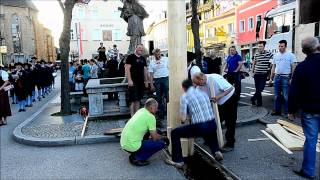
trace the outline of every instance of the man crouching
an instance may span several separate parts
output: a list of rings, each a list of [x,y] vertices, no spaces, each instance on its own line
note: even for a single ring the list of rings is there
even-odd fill
[[[166,138],[160,135],[156,131],[156,121],[155,114],[158,108],[158,102],[154,99],[151,98],[146,101],[145,106],[136,112],[127,123],[122,131],[121,136],[120,142],[122,149],[130,153],[129,160],[131,164],[138,166],[144,166],[149,164],[148,160],[152,155],[161,150],[167,145],[168,141]]]

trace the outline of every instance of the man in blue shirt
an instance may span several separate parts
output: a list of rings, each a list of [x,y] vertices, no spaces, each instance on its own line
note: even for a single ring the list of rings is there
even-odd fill
[[[91,68],[89,64],[88,65],[88,61],[86,58],[84,61],[84,65],[82,67],[83,73],[83,77],[85,84],[87,83],[90,77],[90,72]]]
[[[237,52],[235,46],[231,46],[229,49],[229,55],[227,58],[227,64],[225,68],[225,72],[227,72],[227,79],[235,88],[235,93],[238,97],[238,101],[240,99],[241,87],[241,81],[240,74],[240,70],[243,64],[242,58],[241,57]]]

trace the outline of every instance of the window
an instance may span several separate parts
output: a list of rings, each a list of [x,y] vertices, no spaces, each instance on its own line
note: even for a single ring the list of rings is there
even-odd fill
[[[15,14],[12,18],[11,30],[12,36],[13,47],[14,53],[17,53],[22,51],[21,42],[21,38],[20,25],[20,21],[19,19]]]
[[[103,41],[112,41],[112,30],[103,30]]]
[[[101,38],[101,31],[98,29],[94,29],[92,32],[92,40],[99,40],[100,42]]]
[[[293,23],[293,11],[289,11],[269,18],[267,21],[266,32],[266,34],[265,35],[267,39],[272,37],[275,34],[279,34],[289,32],[292,27]]]
[[[234,34],[234,25],[235,24],[231,23],[229,24],[228,25],[228,33],[229,35]]]
[[[120,29],[114,29],[112,32],[112,39],[115,41],[121,41],[122,39],[121,33],[122,34]]]
[[[78,18],[80,19],[84,19],[85,17],[85,10],[81,8],[79,9],[78,10]]]
[[[99,19],[99,11],[97,10],[93,10],[91,11],[92,15],[92,18],[95,19]]]
[[[248,20],[248,30],[253,30],[254,28],[254,24],[253,17],[250,17]]]
[[[242,20],[240,22],[240,32],[245,32],[245,22],[246,21]]]
[[[211,11],[208,11],[204,12],[204,19],[210,19],[211,17]]]
[[[115,19],[119,19],[121,14],[121,12],[119,11],[114,11],[112,14],[112,18]]]

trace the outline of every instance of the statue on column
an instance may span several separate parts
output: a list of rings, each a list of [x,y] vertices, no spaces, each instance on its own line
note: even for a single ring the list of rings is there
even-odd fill
[[[130,38],[130,45],[128,50],[128,54],[132,54],[134,51],[137,44],[141,44],[141,37],[145,35],[143,23],[143,19],[148,17],[149,15],[148,14],[140,3],[136,0],[122,0],[120,1],[124,4],[123,7],[118,9],[122,11],[120,17],[124,19],[128,24],[127,33],[126,33]]]

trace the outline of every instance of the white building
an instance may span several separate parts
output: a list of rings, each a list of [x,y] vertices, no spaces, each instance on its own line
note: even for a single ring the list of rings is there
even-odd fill
[[[130,38],[126,35],[127,31],[127,24],[120,16],[121,12],[117,8],[124,6],[120,1],[91,1],[88,5],[84,6],[76,6],[73,10],[73,17],[71,27],[71,33],[70,54],[76,57],[83,59],[90,59],[97,55],[97,50],[101,41],[107,49],[112,48],[114,44],[116,44],[120,53],[127,53],[130,41]]]

